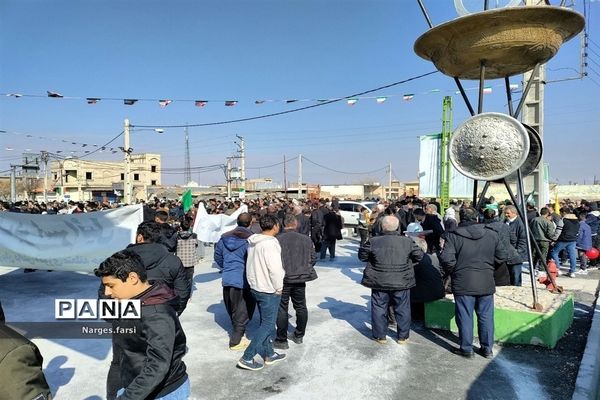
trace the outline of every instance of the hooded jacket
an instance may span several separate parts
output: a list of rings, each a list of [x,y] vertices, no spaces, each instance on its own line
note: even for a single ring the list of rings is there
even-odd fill
[[[160,223],[160,229],[161,233],[159,238],[157,242],[165,246],[170,253],[175,253],[177,248],[177,231],[167,223]]]
[[[282,263],[281,247],[278,240],[274,237],[262,234],[256,234],[248,237],[248,254],[246,268],[246,274],[249,287],[259,292],[272,294],[283,289],[283,282],[285,274]]]
[[[163,245],[156,243],[138,243],[136,244],[130,244],[127,248],[140,256],[147,272],[147,277],[150,282],[155,283],[164,283],[173,288],[178,298],[174,300],[174,305],[179,315],[183,312],[190,296],[191,286],[191,282],[186,278],[184,266],[179,258],[175,255],[169,252]]]
[[[563,218],[562,217],[563,225],[562,230],[559,237],[558,237],[557,241],[566,242],[576,242],[579,230],[579,221],[574,214],[565,214]]]
[[[588,214],[585,222],[590,226],[591,230],[591,234],[594,235],[598,234],[600,229],[600,212],[598,211],[592,211]]]
[[[447,234],[445,245],[440,255],[440,261],[445,272],[451,276],[451,284],[452,292],[456,295],[483,296],[495,293],[494,272],[494,266],[506,260],[506,249],[501,243],[497,233],[483,225],[470,222],[465,222],[455,231]]]
[[[143,399],[161,397],[165,396],[180,387],[187,378],[186,367],[182,359],[186,352],[186,337],[176,314],[170,304],[176,296],[172,289],[164,284],[155,284],[135,298],[141,300],[141,319],[122,319],[118,321],[119,331],[113,332],[114,344],[121,349],[120,368],[121,383],[126,392],[118,399]],[[131,334],[131,329],[135,329],[135,334]]]
[[[314,266],[316,262],[316,256],[311,239],[307,236],[301,233],[290,230],[285,230],[276,237],[281,247],[283,264],[285,272],[284,283],[288,284],[303,283],[317,279],[317,275]]]
[[[224,233],[221,237],[215,248],[214,259],[222,272],[222,286],[226,286],[238,288],[243,288],[248,286],[245,276],[248,243],[247,239],[254,233],[247,228],[238,226],[234,230]]]
[[[369,288],[380,290],[405,290],[416,286],[414,265],[422,260],[424,253],[412,239],[400,235],[398,231],[391,232],[385,231],[381,236],[373,237],[370,241],[365,243],[359,250],[358,257],[361,261],[366,261],[367,265],[364,271],[361,284]]]
[[[513,265],[520,264],[526,261],[528,257],[527,248],[527,238],[525,228],[523,223],[520,217],[517,217],[512,221],[505,220],[509,228],[510,238],[510,242],[512,246],[516,249],[520,257],[514,260],[512,257],[507,259],[507,265]]]

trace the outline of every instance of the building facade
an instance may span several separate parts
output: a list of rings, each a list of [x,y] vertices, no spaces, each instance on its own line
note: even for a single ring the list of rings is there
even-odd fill
[[[125,177],[125,162],[85,160],[72,158],[63,160],[53,161],[50,168],[50,176],[53,186],[50,190],[54,189],[58,200],[72,201],[109,201],[113,202],[122,200]],[[140,199],[147,200],[149,189],[161,185],[161,154],[145,153],[143,154],[131,154],[131,179],[133,190],[133,199]]]

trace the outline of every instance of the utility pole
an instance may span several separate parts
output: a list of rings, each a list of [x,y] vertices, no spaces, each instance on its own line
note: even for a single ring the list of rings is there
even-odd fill
[[[188,128],[186,125],[185,130],[185,162],[184,185],[189,185],[192,179],[191,176],[191,163],[190,158],[189,141]]]
[[[392,196],[392,164],[390,161],[389,165],[389,169],[388,174],[389,174],[388,179],[388,194],[387,199],[390,200],[391,200]]]
[[[17,196],[16,193],[16,167],[18,166],[11,164],[10,186],[11,194],[11,202],[15,204]]]
[[[287,179],[286,162],[286,158],[284,154],[283,158],[284,156],[283,168],[284,166],[283,174],[284,172],[284,186],[285,196],[287,199]]]
[[[227,160],[226,169],[226,173],[227,193],[227,197],[230,198],[231,198],[232,193],[231,192],[231,166],[231,158],[228,157]]]
[[[124,200],[125,204],[131,204],[131,197],[132,193],[131,182],[131,153],[132,149],[130,147],[130,124],[129,119],[124,119],[124,145],[123,149],[124,153],[125,169],[124,192]]]
[[[298,199],[299,199],[303,198],[302,189],[302,156],[301,153],[298,157]]]
[[[240,163],[240,176],[241,186],[239,194],[240,198],[245,198],[246,183],[246,179],[245,156],[245,142],[243,136],[235,135],[240,141],[239,145]]]
[[[527,82],[533,77],[533,82],[526,98],[522,112],[521,121],[533,128],[537,131],[543,143],[544,111],[544,93],[546,76],[545,75],[545,64],[540,65],[536,76],[532,77],[533,71],[526,72],[523,76],[523,82]],[[543,156],[538,166],[532,175],[533,179],[533,183],[534,199],[536,199],[536,205],[540,208],[546,205],[549,201],[545,188],[544,169]],[[540,2],[536,0],[525,0],[525,6],[534,6]]]
[[[44,163],[44,203],[48,204],[47,203],[47,168],[49,157],[48,152],[46,151],[41,151],[41,158]]]
[[[449,159],[449,143],[452,132],[452,96],[446,96],[443,100],[443,108],[442,127],[440,151],[440,162],[439,177],[440,187],[439,191],[442,210],[448,209],[450,202],[450,189],[451,165]]]

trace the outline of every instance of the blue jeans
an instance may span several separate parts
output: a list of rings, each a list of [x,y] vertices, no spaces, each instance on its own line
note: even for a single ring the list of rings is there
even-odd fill
[[[473,352],[473,310],[475,310],[478,320],[478,334],[482,352],[491,352],[493,348],[494,338],[494,295],[489,295],[481,296],[455,295],[455,311],[456,321],[459,331],[459,340],[461,350],[465,352]]]
[[[522,286],[522,263],[518,263],[520,264],[507,265],[509,273],[510,280],[511,286]]]
[[[270,337],[272,332],[275,327],[279,306],[281,299],[281,295],[261,292],[251,289],[251,293],[255,299],[260,315],[260,325],[246,350],[243,355],[243,359],[249,361],[253,359],[256,354],[259,354],[263,359],[267,357],[272,357],[274,353],[272,342]]]
[[[180,385],[177,389],[170,393],[166,395],[161,397],[155,398],[155,400],[187,400],[190,396],[190,381],[188,377],[181,386]],[[117,393],[117,399],[125,392],[125,388],[121,388]]]
[[[564,249],[566,249],[569,257],[570,267],[569,273],[574,273],[576,270],[576,258],[577,260],[576,241],[568,242],[558,241],[554,246],[552,252],[552,258],[555,262],[557,266],[560,266],[560,261],[558,257],[560,252]]]
[[[372,334],[375,339],[385,339],[388,329],[388,321],[389,303],[393,299],[394,309],[394,313],[396,318],[398,339],[408,339],[410,330],[411,320],[410,290],[399,290],[385,291],[373,289],[371,297]]]

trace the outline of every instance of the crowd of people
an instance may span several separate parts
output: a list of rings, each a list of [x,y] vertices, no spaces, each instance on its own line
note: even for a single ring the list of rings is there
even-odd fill
[[[408,344],[412,318],[422,316],[422,303],[441,298],[448,292],[453,293],[460,346],[453,351],[462,357],[473,357],[473,313],[478,317],[479,355],[493,357],[493,320],[495,287],[507,285],[521,286],[523,263],[528,261],[528,237],[517,207],[508,201],[496,202],[494,198],[481,199],[478,210],[468,201],[454,201],[440,214],[440,205],[435,199],[425,200],[412,196],[396,201],[379,201],[373,209],[362,208],[355,234],[361,238],[357,258],[366,263],[361,284],[371,289],[371,316],[372,338],[378,344],[386,344],[389,324],[396,327],[394,340],[400,344]],[[223,301],[232,326],[227,344],[232,351],[244,351],[236,363],[239,368],[255,371],[285,360],[290,341],[301,346],[307,331],[308,311],[306,304],[306,284],[318,278],[314,265],[320,260],[336,261],[336,242],[341,239],[344,226],[337,199],[307,200],[267,198],[252,200],[207,200],[204,205],[209,214],[237,214],[236,227],[223,235],[214,247],[214,260],[222,275]],[[107,379],[107,399],[187,398],[191,390],[183,357],[186,351],[186,338],[179,320],[192,294],[194,268],[204,256],[205,247],[192,231],[194,218],[201,218],[195,206],[185,214],[181,201],[157,201],[144,204],[144,222],[138,226],[135,242],[105,260],[94,272],[101,280],[98,297],[142,300],[142,320],[113,321],[113,328],[134,327],[138,335],[113,334],[113,356]],[[540,247],[534,258],[535,269],[542,270],[550,258],[559,266],[565,256],[569,259],[569,277],[584,273],[597,262],[587,260],[586,251],[599,245],[600,214],[597,203],[582,200],[579,204],[562,203],[558,214],[552,204],[538,210],[528,204],[525,216],[531,231],[531,243]],[[114,207],[103,203],[1,203],[4,211],[56,214],[90,212]],[[260,315],[260,325],[251,335],[252,341],[246,338],[246,327],[257,310]],[[288,333],[290,299],[296,315],[294,332]],[[248,212],[239,210],[244,203]]]

